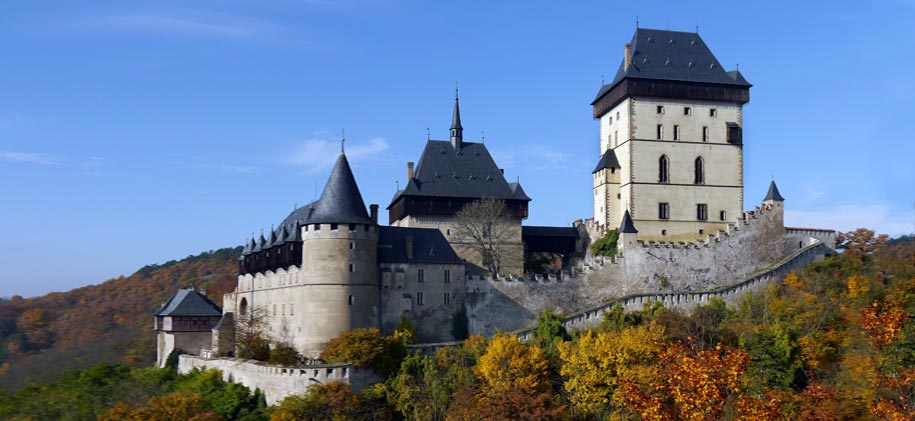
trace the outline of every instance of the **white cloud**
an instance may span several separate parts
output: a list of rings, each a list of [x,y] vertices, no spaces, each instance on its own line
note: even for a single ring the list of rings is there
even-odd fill
[[[204,11],[181,9],[170,13],[152,12],[143,12],[98,15],[87,17],[73,23],[77,28],[91,28],[96,30],[158,35],[162,36],[203,37],[265,42],[283,44],[292,47],[300,47],[315,50],[331,51],[335,49],[325,45],[303,40],[297,28],[272,22],[234,15]]]
[[[58,164],[59,159],[43,154],[37,153],[21,152],[0,150],[0,161],[24,163],[47,165]]]
[[[332,166],[340,152],[340,140],[330,140],[329,132],[317,132],[313,138],[304,141],[295,151],[287,157],[287,161],[291,164],[304,167],[307,173],[313,173],[328,169]],[[345,147],[347,159],[351,162],[372,160],[377,158],[380,153],[388,149],[388,144],[382,137],[376,137],[365,141],[346,141]]]
[[[507,150],[493,148],[491,152],[495,161],[501,166],[505,168],[511,168],[522,167],[526,170],[546,170],[567,169],[571,167],[570,162],[569,155],[554,148],[542,145],[528,145],[522,148]]]
[[[809,210],[801,209],[797,210],[785,209],[785,226],[817,228],[829,228],[844,232],[854,230],[861,227],[871,229],[879,233],[885,233],[893,236],[915,233],[915,227],[912,213],[892,209],[886,204],[871,204],[869,205],[839,205],[829,209],[821,209]]]

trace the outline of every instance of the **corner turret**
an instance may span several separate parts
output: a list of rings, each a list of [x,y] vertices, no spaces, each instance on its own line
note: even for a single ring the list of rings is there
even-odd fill
[[[635,227],[629,211],[630,210],[626,209],[623,216],[618,232],[619,234],[618,243],[618,249],[621,250],[627,247],[637,245],[638,231]]]

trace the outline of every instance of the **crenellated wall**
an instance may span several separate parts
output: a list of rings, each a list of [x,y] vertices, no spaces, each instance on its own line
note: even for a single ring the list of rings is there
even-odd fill
[[[288,396],[304,394],[310,386],[335,381],[346,383],[357,392],[380,379],[370,368],[353,366],[348,364],[323,364],[294,367],[282,367],[269,365],[258,361],[224,358],[207,358],[181,354],[179,358],[178,373],[185,374],[194,369],[206,370],[211,369],[220,370],[225,381],[242,384],[252,390],[259,389],[264,393],[268,405],[273,405]]]

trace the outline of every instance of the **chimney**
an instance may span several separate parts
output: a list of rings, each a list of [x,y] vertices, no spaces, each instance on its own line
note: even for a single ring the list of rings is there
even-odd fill
[[[379,205],[377,204],[371,204],[370,207],[370,217],[375,224],[379,223],[378,222],[378,213]]]
[[[408,259],[412,259],[413,257],[413,236],[406,236],[406,255]]]
[[[407,162],[407,182],[413,178],[414,174],[414,162]]]
[[[624,71],[629,69],[631,62],[631,57],[632,53],[631,48],[631,44],[627,43],[624,48]]]

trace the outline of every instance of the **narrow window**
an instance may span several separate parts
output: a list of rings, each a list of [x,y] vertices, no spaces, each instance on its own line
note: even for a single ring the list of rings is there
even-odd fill
[[[290,303],[290,316],[294,315],[294,303]]]
[[[688,116],[691,115],[691,107],[684,107],[684,115]]]
[[[277,314],[277,307],[275,303],[273,306],[273,315],[276,316]]]
[[[281,314],[284,316],[286,315],[285,310],[285,304],[282,304],[281,308],[282,312]]]
[[[680,136],[680,126],[678,125],[674,125],[673,136],[673,140],[679,140]]]
[[[703,221],[708,219],[707,210],[707,204],[697,204],[697,219]]]
[[[662,236],[666,236],[667,234],[667,230],[665,229],[666,230],[662,230],[661,233]]]
[[[448,292],[444,292],[443,295],[443,305],[450,305],[450,293]]]
[[[353,306],[354,304],[354,297],[353,295],[349,295],[348,298],[348,304],[349,306]]]
[[[702,141],[704,142],[708,142],[709,138],[709,129],[707,126],[703,126],[702,131]]]
[[[614,131],[614,145],[615,147],[618,143],[618,131]]]
[[[350,263],[352,264],[349,264],[349,272],[351,273],[355,272],[355,268],[354,264]]]
[[[620,118],[620,113],[618,112],[616,112],[616,119],[619,120]]]
[[[608,124],[611,125],[613,124],[613,116],[611,116],[613,115],[609,116],[608,120]]]
[[[658,183],[669,183],[669,163],[668,159],[666,155],[662,155],[659,159],[659,172]]]
[[[450,270],[444,270],[444,283],[450,283],[451,281],[451,274]]]
[[[451,235],[451,229],[449,228],[447,229],[446,230],[446,235],[449,236]]]
[[[424,282],[424,270],[422,269],[418,269],[417,272],[417,281],[421,283]]]
[[[350,250],[354,250],[355,248],[355,244],[354,242],[350,242],[349,244],[349,248]]]
[[[703,235],[704,233],[704,229],[699,229],[699,235]]]
[[[659,203],[659,219],[661,219],[665,220],[669,219],[669,203]]]
[[[712,117],[716,117],[717,115],[717,110],[714,108],[713,108],[709,110],[709,116]]]
[[[657,108],[657,114],[663,114],[664,112],[664,106],[658,105]]]
[[[417,292],[416,295],[416,299],[417,305],[424,305],[424,296],[422,292]]]
[[[659,125],[661,124],[657,125],[657,140],[662,140],[663,138],[663,125]]]
[[[720,213],[720,220],[722,221],[726,221],[726,212],[725,210],[721,210]]]
[[[696,158],[695,162],[694,175],[694,184],[704,184],[704,162],[702,156]]]

